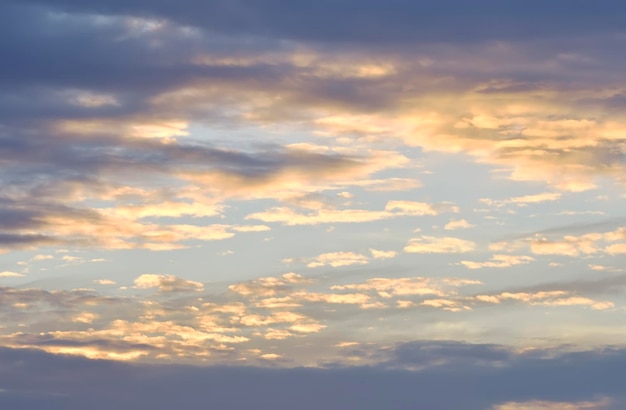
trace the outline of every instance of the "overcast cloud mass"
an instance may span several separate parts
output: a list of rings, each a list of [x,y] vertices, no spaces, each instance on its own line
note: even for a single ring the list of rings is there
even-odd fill
[[[290,0],[0,0],[0,407],[10,409],[323,409],[614,410],[626,408],[623,384],[626,355],[626,119],[625,40],[626,2],[615,0],[491,0],[469,1]]]

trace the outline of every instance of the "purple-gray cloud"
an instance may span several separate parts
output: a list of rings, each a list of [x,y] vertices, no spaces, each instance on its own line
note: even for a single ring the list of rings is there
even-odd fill
[[[505,402],[524,402],[534,400],[557,402],[593,401],[606,396],[613,402],[602,409],[619,410],[626,404],[623,389],[626,365],[626,351],[612,348],[574,352],[548,350],[517,354],[504,346],[467,344],[456,342],[414,342],[394,347],[387,366],[319,369],[282,369],[239,367],[219,367],[209,368],[168,365],[137,365],[53,355],[27,350],[0,349],[0,406],[13,409],[121,409],[149,408],[155,410],[164,410],[176,407],[188,409],[219,408],[236,410],[253,409],[320,409],[337,410],[349,408],[368,409],[392,408],[400,410],[426,409],[433,410],[484,410]],[[435,362],[440,365],[412,371],[393,370],[385,367],[410,364],[418,366]]]

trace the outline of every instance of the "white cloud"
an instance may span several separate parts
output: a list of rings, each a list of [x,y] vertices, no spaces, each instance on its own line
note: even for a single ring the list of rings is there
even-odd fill
[[[98,280],[94,280],[93,282],[97,284],[107,286],[114,285],[118,284],[115,281],[107,279],[100,279]]]
[[[73,322],[82,323],[91,323],[100,316],[97,316],[99,315],[89,312],[83,312],[73,318],[72,319]]]
[[[510,267],[514,265],[525,264],[529,263],[535,259],[529,256],[521,256],[500,254],[496,254],[491,257],[489,261],[481,262],[468,261],[464,260],[459,263],[463,265],[470,269],[478,269],[486,267],[493,268],[505,268]]]
[[[544,237],[540,237],[532,240],[530,248],[534,254],[549,255],[577,256],[581,254],[593,254],[599,252],[599,249],[596,242],[602,237],[598,234],[587,234],[582,236],[566,236],[561,240],[550,240]]]
[[[588,306],[595,310],[606,310],[614,307],[613,303],[609,301],[598,301],[585,297],[576,296],[566,291],[558,290],[556,291],[520,292],[504,292],[494,295],[478,295],[472,298],[478,302],[498,304],[504,301],[510,300],[529,304],[533,306],[544,306],[548,307],[569,306]]]
[[[423,295],[436,295],[441,296],[445,295],[442,289],[429,278],[419,277],[413,278],[371,278],[362,283],[339,285],[335,285],[330,288],[333,290],[347,290],[370,291],[374,291],[380,296],[384,298],[390,298],[394,296]]]
[[[2,271],[4,272],[0,272],[0,278],[9,278],[22,277],[26,275],[18,273],[17,272],[7,271],[6,271]]]
[[[626,254],[626,243],[622,243],[618,244],[614,244],[609,246],[607,246],[604,251],[612,255],[622,254]]]
[[[293,295],[294,298],[311,302],[322,302],[330,304],[347,304],[366,305],[370,302],[370,298],[368,295],[356,293],[346,294],[334,294],[314,293],[300,292]]]
[[[354,265],[361,265],[369,263],[369,259],[364,255],[351,252],[333,252],[329,253],[325,253],[313,258],[305,259],[308,268],[312,268],[324,266],[340,267]]]
[[[466,229],[474,227],[476,225],[471,224],[464,219],[459,219],[461,220],[452,220],[445,225],[444,228],[445,230],[449,230]]]
[[[183,279],[172,275],[144,274],[135,279],[134,283],[136,288],[150,289],[155,288],[162,292],[174,292],[197,291],[203,291],[203,283]]]
[[[227,288],[231,291],[245,297],[272,297],[279,293],[291,292],[293,284],[294,285],[310,284],[312,281],[296,273],[290,272],[278,277],[264,277],[254,280],[246,282],[242,282],[231,285]]]
[[[33,256],[33,261],[40,261],[54,259],[54,256],[52,255],[39,254],[34,257]]]
[[[389,259],[393,258],[397,256],[397,252],[395,251],[387,251],[372,249],[370,248],[369,250],[371,254],[374,259]]]
[[[391,211],[398,211],[403,215],[411,215],[415,216],[430,215],[438,215],[445,212],[451,212],[455,213],[460,211],[458,207],[450,203],[433,204],[421,202],[407,201],[389,201],[384,210]]]
[[[562,194],[557,192],[547,192],[545,193],[513,197],[507,199],[501,200],[495,200],[487,198],[484,198],[480,200],[481,203],[499,208],[509,204],[514,204],[518,206],[525,206],[529,204],[541,203],[542,202],[555,201],[561,198]]]
[[[411,239],[403,250],[408,253],[466,253],[475,249],[476,245],[474,242],[452,237],[441,237],[424,236]]]
[[[287,207],[275,207],[265,211],[254,213],[249,215],[244,219],[251,219],[260,220],[267,223],[282,223],[289,226],[302,225],[311,225],[337,223],[357,223],[370,222],[404,216],[424,216],[428,215],[432,216],[448,212],[458,212],[458,207],[448,203],[432,204],[420,202],[406,201],[389,201],[382,211],[358,209],[321,209],[307,213],[299,213]]]

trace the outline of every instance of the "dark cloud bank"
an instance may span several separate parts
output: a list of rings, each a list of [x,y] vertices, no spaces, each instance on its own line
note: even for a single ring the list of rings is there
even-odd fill
[[[457,0],[424,1],[402,0],[322,0],[318,1],[250,0],[185,1],[121,0],[20,0],[20,3],[28,3],[53,7],[66,11],[109,14],[125,14],[147,17],[172,19],[180,23],[198,26],[214,31],[229,34],[262,35],[304,41],[334,42],[339,41],[377,43],[391,43],[420,41],[472,41],[497,38],[506,39],[568,35],[584,35],[592,32],[614,30],[621,27],[626,13],[626,5],[618,0],[587,1],[583,0],[533,1],[511,0],[483,0],[476,2]]]
[[[212,367],[206,368],[183,366],[136,365],[53,355],[27,350],[0,349],[0,407],[14,410],[133,409],[273,409],[277,410],[298,408],[304,410],[374,409],[439,410],[450,409],[483,410],[507,402],[523,402],[534,400],[557,402],[577,402],[611,398],[611,404],[606,409],[623,409],[626,404],[622,382],[626,376],[626,351],[609,349],[571,353],[538,351],[516,354],[499,345],[474,345],[455,342],[415,342],[398,346],[390,355],[388,362],[377,367],[310,369],[282,369],[235,367]],[[393,370],[408,365],[425,365],[425,369],[416,371]]]

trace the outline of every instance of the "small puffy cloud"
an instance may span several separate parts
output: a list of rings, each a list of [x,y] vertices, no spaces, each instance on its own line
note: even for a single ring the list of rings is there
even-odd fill
[[[268,340],[283,340],[294,336],[294,334],[287,330],[283,329],[277,329],[269,328],[264,335],[264,338]]]
[[[289,283],[296,284],[304,284],[311,283],[311,280],[306,278],[299,274],[293,272],[289,272],[282,275],[282,279]]]
[[[603,235],[605,240],[609,241],[613,241],[626,240],[626,227],[621,227],[613,231],[609,232],[608,232]]]
[[[438,308],[454,312],[457,312],[463,310],[471,310],[471,308],[462,304],[458,300],[444,299],[428,299],[423,301],[418,305],[427,307]],[[405,303],[404,305],[398,305],[402,307],[407,307]]]
[[[317,333],[328,327],[319,323],[298,323],[289,327],[289,329],[295,332],[306,334]]]
[[[157,289],[161,292],[179,292],[198,291],[202,291],[203,287],[202,283],[183,279],[172,275],[144,274],[135,279],[134,283],[136,288],[149,289]]]
[[[335,345],[335,346],[339,348],[345,348],[354,347],[360,345],[360,343],[358,342],[340,342]]]
[[[282,356],[278,354],[271,353],[268,353],[260,355],[260,358],[266,360],[277,360],[282,358]]]
[[[395,251],[387,251],[372,249],[370,248],[369,250],[371,254],[374,259],[389,259],[393,258],[397,256],[397,252]]]
[[[459,263],[463,265],[470,269],[478,269],[486,267],[493,268],[506,268],[515,265],[530,263],[534,258],[527,256],[521,256],[500,254],[496,254],[491,257],[489,261],[482,262],[468,261],[464,260]]]
[[[54,259],[54,255],[37,254],[33,259],[33,261],[40,261]]]
[[[306,259],[307,267],[312,268],[324,266],[338,267],[354,265],[361,265],[369,263],[369,259],[364,255],[351,252],[333,252],[329,253],[325,253],[313,258]]]
[[[99,315],[93,313],[87,312],[83,312],[78,315],[72,318],[72,321],[78,323],[91,323],[100,316],[97,316]]]
[[[105,286],[110,286],[118,284],[115,281],[107,279],[100,279],[92,281],[94,282],[94,283]]]
[[[476,225],[471,224],[464,219],[459,219],[461,220],[452,220],[445,225],[444,228],[445,230],[449,230],[466,229],[474,227]]]
[[[76,256],[69,255],[65,255],[61,258],[63,261],[70,262],[80,262],[84,259],[83,258]]]
[[[6,271],[2,271],[4,272],[0,272],[0,278],[9,278],[22,277],[26,275],[18,273],[17,272],[7,271]]]
[[[403,250],[408,253],[466,253],[475,249],[476,245],[474,242],[453,237],[441,237],[424,236],[411,239]]]
[[[588,268],[595,271],[606,271],[615,270],[615,268],[597,264],[590,264],[589,263]]]
[[[255,303],[256,308],[257,307],[269,309],[290,308],[299,307],[303,305],[294,301],[293,297],[289,296],[285,296],[283,297],[271,297],[257,300]]]
[[[618,244],[614,244],[609,246],[607,246],[604,251],[612,255],[621,254],[626,254],[626,243],[622,243]]]

